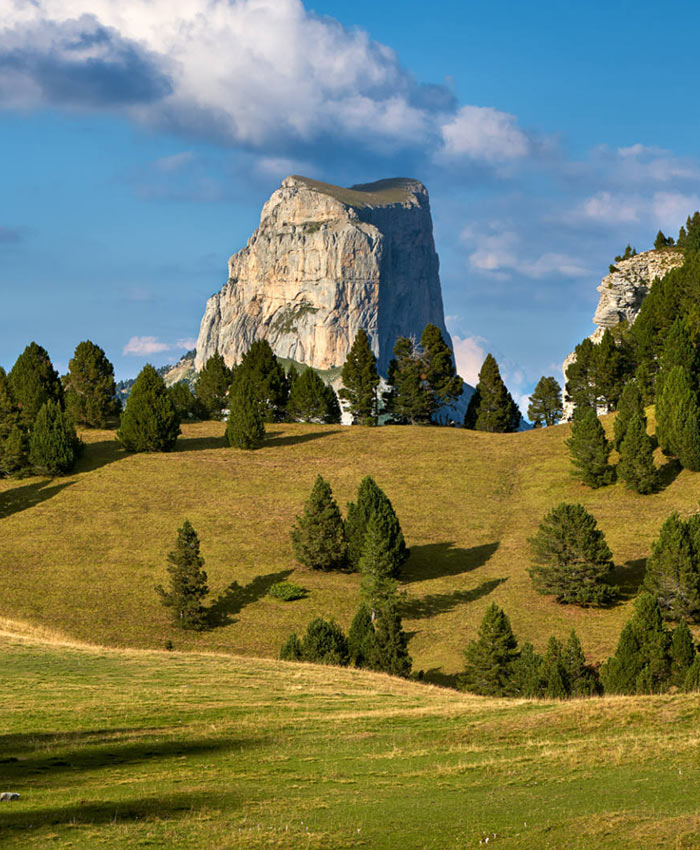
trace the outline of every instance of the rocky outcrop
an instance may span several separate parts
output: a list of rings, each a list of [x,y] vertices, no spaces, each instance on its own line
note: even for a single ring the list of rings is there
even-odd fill
[[[229,366],[239,361],[254,339],[266,338],[277,355],[323,370],[342,365],[360,327],[368,333],[381,371],[385,372],[397,336],[419,336],[428,322],[436,324],[450,342],[445,326],[439,276],[439,262],[434,246],[428,192],[419,181],[401,178],[343,188],[292,175],[274,192],[262,209],[260,224],[244,248],[229,258],[229,279],[220,292],[209,298],[197,341],[195,366],[198,371],[215,351],[219,351]]]

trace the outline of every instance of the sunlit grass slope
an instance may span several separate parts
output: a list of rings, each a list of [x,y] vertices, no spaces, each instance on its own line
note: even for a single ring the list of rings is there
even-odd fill
[[[636,591],[652,541],[665,517],[675,508],[686,515],[698,509],[699,475],[665,467],[665,490],[652,496],[637,496],[619,484],[593,492],[572,480],[565,442],[570,426],[510,435],[494,435],[453,429],[408,427],[271,426],[264,448],[252,453],[225,448],[222,422],[186,425],[174,453],[130,455],[122,451],[112,432],[86,432],[87,449],[76,473],[64,479],[0,480],[0,562],[3,574],[0,614],[51,628],[81,640],[103,644],[162,648],[168,638],[180,649],[224,650],[246,655],[276,656],[282,641],[316,615],[334,618],[347,629],[359,599],[359,575],[315,572],[297,565],[290,547],[289,530],[319,472],[330,481],[343,510],[364,475],[372,474],[390,497],[400,517],[412,554],[403,578],[405,621],[415,668],[429,671],[436,682],[462,669],[462,648],[475,633],[486,606],[494,601],[507,610],[519,640],[531,639],[540,650],[551,633],[563,638],[575,626],[592,661],[608,656],[629,613],[630,595]],[[629,597],[619,605],[601,612],[562,606],[533,592],[529,579],[527,542],[545,511],[563,500],[580,501],[600,520],[618,565],[616,577]],[[189,518],[199,535],[220,626],[200,635],[174,632],[153,587],[167,578],[165,559],[183,519]],[[272,582],[291,578],[311,591],[306,599],[284,604],[265,595]]]
[[[416,850],[478,847],[486,835],[501,848],[688,848],[700,846],[698,737],[700,701],[693,695],[600,699],[559,703],[489,700],[370,673],[249,658],[131,650],[92,650],[39,643],[0,632],[0,717],[0,788],[20,792],[20,801],[0,804],[0,844],[5,850],[40,848],[156,848],[219,850],[230,848],[366,848]]]

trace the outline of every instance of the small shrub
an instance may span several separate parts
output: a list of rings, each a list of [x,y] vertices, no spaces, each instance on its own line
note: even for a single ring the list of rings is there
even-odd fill
[[[291,582],[284,581],[273,584],[270,588],[267,594],[272,597],[286,602],[304,598],[308,595],[308,591],[304,588]]]

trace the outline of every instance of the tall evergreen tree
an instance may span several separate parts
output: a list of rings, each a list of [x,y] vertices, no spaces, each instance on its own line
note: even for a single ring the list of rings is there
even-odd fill
[[[206,362],[195,381],[195,395],[200,404],[203,411],[210,419],[219,420],[223,419],[223,411],[226,407],[228,390],[233,380],[234,371],[227,367],[221,354],[216,351]]]
[[[179,628],[193,630],[203,630],[207,623],[207,613],[202,600],[208,595],[207,574],[203,569],[204,559],[200,553],[200,544],[198,536],[190,522],[186,519],[178,532],[175,549],[168,554],[169,591],[158,585],[156,589],[164,605],[172,609],[173,623]]]
[[[679,688],[683,688],[688,672],[696,658],[696,651],[692,635],[686,621],[682,619],[671,634],[671,684]]]
[[[65,399],[66,411],[73,423],[98,428],[104,428],[108,420],[119,412],[113,366],[100,347],[88,340],[78,344],[73,357],[69,362],[69,370],[64,379]]]
[[[619,398],[627,376],[624,357],[622,352],[616,343],[610,329],[606,329],[599,344],[594,347],[592,365],[592,379],[595,395],[595,403],[597,407],[602,407],[609,411],[616,409]]]
[[[579,638],[573,629],[566,643],[563,647],[561,657],[570,696],[575,697],[590,696],[598,692],[599,688],[596,674],[586,663],[585,656]]]
[[[167,388],[172,403],[181,422],[190,419],[198,419],[206,415],[202,410],[187,381],[181,380]]]
[[[242,449],[254,449],[262,445],[265,433],[261,404],[251,374],[238,375],[231,388],[226,434],[226,439],[229,446]]]
[[[11,390],[20,412],[20,424],[27,429],[31,428],[40,409],[46,401],[54,401],[63,407],[63,389],[58,373],[54,369],[47,351],[33,341],[25,349],[15,363],[8,376]]]
[[[339,397],[348,404],[348,409],[354,424],[360,424],[372,426],[377,424],[378,399],[377,394],[380,379],[377,369],[377,360],[371,349],[369,338],[364,330],[360,329],[357,334],[343,366],[341,375],[343,386],[339,392]]]
[[[20,410],[12,392],[9,379],[4,369],[0,366],[0,476],[15,474],[23,469],[27,463],[27,453],[26,434],[20,425]]]
[[[422,351],[423,371],[424,379],[431,397],[431,414],[435,413],[440,406],[455,402],[463,393],[463,381],[456,373],[453,354],[443,337],[441,331],[436,325],[428,323],[421,336],[420,345]]]
[[[566,401],[573,403],[577,409],[581,407],[595,407],[597,400],[597,392],[594,381],[595,346],[589,338],[585,338],[580,344],[575,347],[573,360],[566,369],[566,376],[565,395]]]
[[[137,452],[155,452],[172,450],[180,433],[179,418],[165,386],[163,379],[152,365],[146,364],[139,374],[132,388],[126,408],[122,415],[117,437],[128,451]]]
[[[388,365],[388,379],[389,389],[384,395],[385,408],[395,422],[402,424],[429,424],[434,407],[430,391],[424,379],[424,364],[421,350],[414,339],[399,337],[394,347],[394,357]]]
[[[688,372],[683,366],[675,366],[666,374],[661,391],[657,398],[656,412],[657,424],[656,435],[661,449],[676,456],[684,468],[700,471],[700,407]]]
[[[322,380],[314,369],[307,367],[292,384],[287,405],[287,414],[291,421],[312,422],[330,424],[338,424],[342,418],[339,404],[333,388]]]
[[[695,618],[700,612],[700,554],[696,551],[689,524],[683,521],[675,511],[662,525],[659,536],[652,544],[652,552],[647,561],[644,587],[654,595],[664,616],[670,619]]]
[[[348,634],[348,650],[350,663],[357,667],[363,667],[368,666],[370,653],[374,639],[374,628],[370,609],[366,603],[362,602],[352,621]]]
[[[67,473],[72,469],[80,451],[82,445],[69,418],[57,402],[48,399],[38,412],[29,439],[29,462],[36,473],[54,476]]]
[[[534,427],[551,426],[556,424],[562,417],[562,407],[561,388],[555,378],[542,376],[529,400],[528,413],[528,418],[532,423]]]
[[[519,427],[521,416],[517,405],[502,380],[496,359],[488,353],[480,370],[478,384],[468,406],[464,423],[465,428],[495,433],[507,433],[516,431]]]
[[[408,638],[402,627],[402,623],[395,600],[390,600],[379,607],[374,623],[374,637],[369,643],[367,661],[368,666],[375,670],[387,673],[395,676],[408,677],[411,671],[412,661],[408,651]]]
[[[582,605],[603,605],[613,600],[617,589],[603,582],[613,568],[612,554],[595,519],[582,505],[561,503],[546,514],[540,523],[537,533],[529,542],[531,550],[532,564],[529,573],[536,591],[543,594],[554,594],[558,602]]]
[[[509,679],[509,685],[513,695],[528,698],[537,698],[543,696],[545,687],[547,683],[543,681],[543,658],[535,651],[531,642],[527,641],[522,646],[519,655],[513,662]]]
[[[395,578],[398,572],[397,555],[394,536],[392,534],[392,524],[386,512],[373,511],[369,519],[359,562],[359,567],[363,575],[362,590],[374,618],[378,609],[387,604],[395,597],[397,586]]]
[[[289,389],[284,371],[278,359],[274,354],[270,345],[266,339],[261,339],[253,342],[248,350],[243,356],[240,364],[235,371],[233,381],[234,387],[239,379],[247,378],[250,383],[264,421],[269,422],[283,421],[285,415]]]
[[[641,494],[648,494],[654,492],[659,486],[659,474],[654,464],[653,455],[653,443],[646,430],[646,421],[636,412],[627,425],[625,435],[620,448],[620,458],[617,470],[618,477],[624,481],[629,489]]]
[[[319,474],[308,499],[305,504],[303,515],[296,518],[296,522],[290,532],[296,558],[301,563],[312,568],[326,570],[343,568],[346,563],[347,545],[342,518],[336,502],[333,498],[331,487]]]
[[[568,680],[562,657],[563,648],[560,641],[554,637],[550,637],[543,660],[542,675],[545,684],[544,691],[544,696],[551,699],[565,699],[569,694]]]
[[[371,476],[366,476],[359,485],[356,503],[349,503],[345,523],[345,529],[348,546],[347,556],[349,566],[353,569],[358,570],[370,516],[375,512],[382,515],[397,571],[407,559],[409,552],[406,546],[398,518],[389,499]]]
[[[580,406],[575,411],[571,429],[571,436],[566,442],[574,469],[571,474],[593,489],[610,484],[615,480],[615,470],[608,462],[613,443],[607,440],[604,430],[593,408]]]
[[[512,676],[514,663],[518,655],[516,638],[513,634],[509,619],[502,609],[493,602],[486,611],[480,627],[477,639],[470,642],[465,651],[465,669],[459,680],[460,689],[487,696],[509,696],[513,689]]]
[[[617,412],[614,422],[614,447],[619,451],[623,440],[625,436],[628,424],[634,415],[639,415],[642,419],[646,429],[646,420],[642,397],[637,380],[628,380],[622,391],[618,405]]]

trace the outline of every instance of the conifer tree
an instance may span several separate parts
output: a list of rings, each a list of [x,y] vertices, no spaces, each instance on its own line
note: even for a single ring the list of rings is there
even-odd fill
[[[248,350],[243,356],[233,378],[233,384],[245,376],[250,382],[255,399],[259,405],[262,417],[265,422],[275,422],[284,420],[289,391],[284,371],[278,359],[274,354],[270,345],[266,339],[261,339],[253,342]]]
[[[478,383],[475,392],[470,400],[465,417],[464,426],[470,429],[495,433],[507,433],[517,431],[521,418],[519,409],[502,380],[496,359],[488,353],[480,370]]]
[[[307,367],[292,384],[287,405],[287,414],[290,421],[312,422],[330,424],[338,424],[342,418],[339,404],[333,388],[322,380],[314,369]]]
[[[433,410],[432,398],[424,378],[424,366],[421,350],[414,339],[399,337],[394,347],[394,358],[390,361],[388,369],[388,379],[389,389],[383,396],[386,410],[392,417],[393,421],[400,424],[429,424]]]
[[[687,692],[695,692],[700,691],[700,654],[696,654],[683,682],[683,690]]]
[[[346,536],[348,543],[347,557],[349,566],[353,569],[358,570],[370,516],[375,512],[382,515],[394,560],[397,574],[399,568],[407,559],[409,554],[398,519],[390,501],[371,476],[366,476],[359,485],[356,503],[349,503],[345,523]]]
[[[392,599],[387,601],[379,607],[374,622],[374,635],[368,647],[367,664],[370,668],[396,676],[408,677],[411,671],[412,661],[407,648],[408,638],[403,629],[401,618],[398,612],[396,601]]]
[[[226,434],[226,439],[229,446],[248,450],[258,448],[262,443],[265,435],[265,431],[260,401],[256,394],[252,379],[248,373],[237,377],[231,388]]]
[[[700,611],[700,571],[699,554],[695,548],[688,523],[684,522],[675,511],[662,525],[658,539],[653,542],[651,555],[647,560],[646,572],[644,584],[646,589],[654,595],[664,616],[670,619],[695,618]]]
[[[608,411],[615,410],[626,378],[624,358],[610,330],[606,328],[599,344],[593,348],[592,371],[592,381],[594,389],[596,407],[603,407]]]
[[[698,391],[698,374],[700,370],[699,356],[697,348],[697,339],[693,339],[688,329],[687,318],[678,316],[670,327],[664,338],[659,371],[656,380],[656,390],[658,395],[661,391],[665,378],[672,369],[677,366],[683,367],[688,373],[692,390]]]
[[[691,632],[685,620],[681,620],[673,631],[671,638],[671,684],[679,688],[683,687],[689,670],[694,662],[696,651]]]
[[[528,418],[534,427],[551,426],[556,424],[562,417],[562,407],[561,388],[555,378],[542,376],[529,400],[528,413]]]
[[[616,595],[616,588],[603,582],[612,569],[612,554],[595,519],[582,505],[562,503],[544,515],[536,534],[530,541],[532,566],[529,571],[535,590],[542,594],[554,594],[558,602],[594,606],[608,604]]]
[[[152,365],[146,364],[139,374],[133,386],[125,409],[122,415],[117,437],[128,451],[137,452],[155,452],[172,450],[180,433],[179,418],[165,386],[163,379]]]
[[[562,649],[561,657],[570,696],[577,697],[590,696],[598,692],[598,684],[597,677],[593,670],[587,666],[584,653],[579,638],[573,629],[567,642]]]
[[[8,376],[11,390],[19,409],[20,423],[25,429],[31,428],[40,409],[46,401],[51,400],[63,407],[63,389],[58,374],[54,369],[47,351],[36,343],[32,341],[18,358]]]
[[[659,474],[654,464],[653,455],[653,443],[646,431],[646,421],[636,412],[629,422],[620,449],[620,458],[617,470],[618,477],[623,480],[628,488],[640,494],[648,494],[654,492],[659,486]]]
[[[452,351],[443,338],[441,330],[434,324],[428,323],[421,336],[420,345],[422,351],[423,371],[424,379],[431,397],[431,414],[435,413],[440,406],[455,402],[463,393],[463,381],[456,373]]]
[[[555,637],[550,637],[543,661],[542,670],[542,676],[545,683],[544,696],[551,699],[562,699],[567,697],[569,692],[568,681],[562,658],[563,647],[560,641]]]
[[[88,340],[78,344],[73,357],[69,362],[69,373],[64,377],[65,400],[66,411],[73,423],[96,428],[104,428],[108,420],[119,413],[114,376],[114,368],[101,348]]]
[[[204,559],[200,553],[200,544],[198,536],[190,522],[186,519],[178,532],[175,549],[167,555],[168,565],[167,570],[170,576],[168,592],[159,584],[156,589],[164,605],[172,609],[173,624],[180,628],[191,630],[203,630],[207,624],[207,613],[202,601],[209,592],[206,573],[203,569]]]
[[[36,417],[29,439],[29,463],[36,473],[50,476],[65,474],[72,469],[80,451],[82,444],[78,439],[74,428],[67,415],[56,401],[49,399],[40,409]]]
[[[656,408],[657,426],[656,432],[658,443],[663,450],[676,456],[683,467],[695,471],[700,470],[700,407],[688,372],[683,366],[674,366],[665,376],[661,391],[658,396]]]
[[[25,431],[20,427],[20,411],[12,392],[9,379],[4,369],[0,366],[0,476],[15,474],[23,469],[27,463],[27,443]]]
[[[565,397],[567,401],[573,403],[576,409],[583,407],[589,407],[594,408],[597,403],[597,392],[594,382],[594,374],[595,346],[589,338],[585,338],[582,342],[575,347],[574,354],[575,358],[566,369]]]
[[[641,693],[659,693],[667,689],[671,668],[670,649],[671,637],[664,627],[660,608],[655,598],[650,593],[643,593],[636,601],[634,615],[622,630],[615,654],[601,667],[601,677],[606,693],[634,694]]]
[[[543,695],[546,682],[542,681],[543,667],[543,658],[535,652],[531,642],[526,641],[522,646],[518,657],[513,661],[510,679],[510,685],[513,695],[529,698],[537,698]]]
[[[168,393],[179,419],[181,422],[188,419],[198,419],[204,415],[202,410],[187,381],[183,380],[168,387]]]
[[[348,634],[348,650],[350,663],[357,667],[367,667],[374,637],[374,630],[371,612],[367,604],[362,601],[352,621]]]
[[[608,461],[613,444],[605,437],[605,432],[593,408],[587,407],[577,407],[573,419],[570,438],[566,442],[573,466],[572,475],[593,489],[613,483],[615,477],[615,470]]]
[[[290,533],[296,558],[301,563],[312,568],[326,570],[343,568],[346,563],[347,545],[342,518],[336,502],[333,498],[331,486],[318,474],[308,499],[305,504],[303,515],[298,517]]]
[[[369,338],[364,330],[360,329],[357,334],[343,366],[341,375],[343,386],[339,392],[339,397],[348,403],[348,409],[354,424],[360,424],[370,426],[377,425],[377,420],[379,375],[377,369],[377,360],[371,349]]]
[[[465,669],[459,680],[460,689],[487,696],[509,696],[513,690],[512,676],[514,663],[518,655],[516,638],[513,634],[509,619],[502,609],[493,602],[486,611],[479,629],[478,638],[470,642],[465,651]]]
[[[205,415],[210,419],[219,420],[223,419],[223,411],[226,407],[228,391],[233,379],[234,372],[226,366],[223,356],[216,351],[206,362],[195,381],[195,395]]]
[[[646,430],[646,420],[641,392],[637,380],[628,380],[622,391],[618,405],[617,412],[614,422],[614,447],[619,451],[629,423],[633,416],[638,415],[642,418]]]
[[[326,621],[322,618],[316,617],[309,624],[305,635],[302,641],[302,659],[310,662],[340,666],[348,665],[348,647],[347,640],[340,627],[334,621]]]
[[[296,633],[292,633],[281,647],[279,656],[280,660],[293,661],[299,661],[303,660],[303,649],[302,644]]]
[[[385,605],[395,597],[397,586],[395,578],[398,571],[395,542],[391,535],[386,513],[375,511],[370,515],[359,562],[359,567],[363,575],[362,591],[375,618],[378,609]]]

